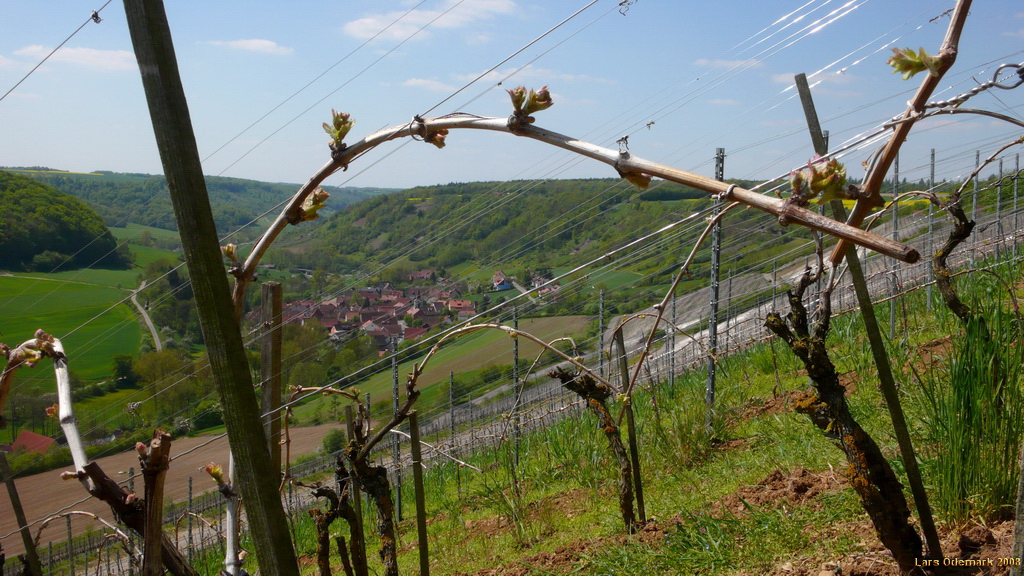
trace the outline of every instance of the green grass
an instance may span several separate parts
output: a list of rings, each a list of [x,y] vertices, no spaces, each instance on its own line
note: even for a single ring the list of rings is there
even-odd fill
[[[144,231],[148,231],[154,239],[178,241],[179,236],[177,231],[158,228],[131,223],[129,223],[124,227],[111,227],[110,230],[115,237],[119,240],[132,239],[136,238]]]
[[[85,380],[103,380],[109,376],[112,355],[135,352],[141,340],[141,329],[129,304],[115,304],[127,296],[127,292],[109,286],[79,283],[59,279],[59,274],[45,277],[0,276],[0,331],[5,342],[13,346],[31,337],[35,330],[41,328],[62,340],[69,358],[69,369]],[[55,386],[52,376],[41,376],[42,370],[23,370],[16,376],[16,380],[33,389],[52,390]]]
[[[612,292],[633,284],[644,277],[640,274],[623,270],[602,270],[589,275],[588,287],[584,290],[590,290],[590,286],[601,287],[607,291]],[[563,270],[558,270],[557,273],[561,274],[568,271],[568,269]]]
[[[802,366],[783,344],[759,343],[740,355],[721,360],[715,438],[726,443],[712,443],[702,430],[705,371],[683,373],[673,385],[662,383],[635,393],[647,514],[658,519],[659,533],[653,537],[623,538],[615,494],[616,475],[604,438],[590,414],[574,414],[549,427],[524,434],[518,467],[511,462],[512,441],[458,456],[483,469],[483,474],[436,460],[426,469],[426,492],[432,575],[469,574],[499,567],[517,567],[529,575],[572,574],[628,575],[673,574],[754,574],[776,570],[784,563],[817,569],[825,561],[868,552],[877,554],[878,543],[863,529],[869,522],[851,488],[831,488],[804,505],[770,501],[743,504],[739,509],[717,510],[716,503],[762,481],[776,469],[786,473],[800,467],[841,479],[846,465],[843,454],[803,416],[788,410],[757,412],[765,403],[782,402],[787,393],[808,388]],[[906,482],[888,415],[877,387],[872,358],[857,314],[836,318],[829,339],[831,356],[850,391],[850,411],[878,443],[906,487]],[[943,336],[962,341],[963,327],[939,304],[934,312],[925,312],[924,290],[908,294],[899,305],[907,308],[908,322],[888,344],[916,446],[931,444],[940,452],[947,441],[930,438],[925,417],[934,409],[920,392],[912,367],[921,363],[921,344]],[[416,572],[415,526],[409,518],[414,505],[407,481],[403,496],[407,519],[400,524],[401,573]],[[973,304],[1007,299],[987,282],[961,279],[963,297]],[[564,567],[545,564],[565,547],[576,551]],[[926,465],[926,483],[934,499],[937,482],[947,482]],[[955,516],[937,506],[935,511],[940,527],[958,522]],[[1019,287],[1020,269],[1000,273]],[[371,542],[368,556],[375,559],[376,542]],[[1008,386],[1021,387],[1019,373]],[[888,304],[877,306],[884,319]],[[299,549],[311,554],[308,542]],[[334,528],[344,535],[343,523]]]

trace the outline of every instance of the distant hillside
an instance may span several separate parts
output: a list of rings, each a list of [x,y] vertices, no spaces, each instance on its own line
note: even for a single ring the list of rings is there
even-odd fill
[[[367,264],[390,263],[391,269],[448,268],[471,262],[483,269],[502,269],[514,275],[525,267],[558,267],[594,258],[662,226],[710,205],[708,194],[669,182],[656,182],[650,190],[641,192],[618,179],[572,180],[458,183],[417,188],[368,199],[339,212],[314,232],[314,239],[303,246],[290,249],[286,259],[291,265],[337,272],[352,272]],[[785,231],[779,226],[765,226],[765,218],[760,212],[736,211],[730,215],[730,234],[744,233],[743,240],[729,247],[736,262],[754,249],[781,247],[776,238]],[[628,266],[634,271],[655,275],[648,280],[655,283],[677,269],[681,258],[675,247],[688,250],[694,239],[687,237]]]
[[[37,181],[21,175],[0,171],[0,269],[49,271],[62,264],[66,268],[94,265],[102,267],[123,268],[130,264],[127,249],[117,249],[117,242],[99,215],[80,200]]]
[[[84,201],[100,214],[108,225],[124,226],[127,222],[171,230],[177,228],[164,177],[160,175],[104,172],[80,173],[67,172],[38,167],[5,169],[47,184]],[[251,221],[293,195],[299,188],[299,184],[269,183],[244,179],[207,176],[206,182],[218,231],[226,233]],[[379,188],[327,187],[331,196],[326,213],[364,199],[391,191]]]

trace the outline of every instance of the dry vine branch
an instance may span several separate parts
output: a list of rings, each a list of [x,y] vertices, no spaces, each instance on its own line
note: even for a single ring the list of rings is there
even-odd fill
[[[802,299],[806,290],[818,277],[808,269],[801,277],[795,289],[788,292],[790,311],[785,319],[775,311],[766,316],[765,326],[785,342],[804,365],[813,384],[814,392],[804,394],[794,402],[795,410],[806,415],[844,452],[848,464],[847,473],[864,509],[868,514],[881,541],[892,554],[903,572],[919,574],[916,565],[922,554],[922,540],[910,523],[910,511],[902,491],[902,486],[879,447],[853,417],[846,402],[845,389],[828,354],[826,341],[831,319],[831,294],[836,284],[830,283],[820,295],[818,320],[812,331]]]
[[[41,330],[37,330],[33,338],[24,342],[12,350],[6,345],[0,342],[0,353],[4,353],[7,363],[0,377],[0,429],[6,428],[6,422],[3,413],[13,377],[17,370],[23,366],[33,367],[44,357],[57,359],[63,356],[63,352],[55,350],[53,344],[54,338]]]
[[[169,454],[171,443],[171,436],[161,430],[156,430],[148,447],[140,442],[135,446],[140,457],[144,482],[144,496],[146,504],[146,518],[144,534],[143,576],[161,576],[163,572],[161,557],[161,541],[163,514],[163,494],[164,482],[169,464]]]
[[[880,189],[889,169],[912,128],[925,109],[929,99],[947,71],[955,62],[959,41],[971,4],[971,0],[959,0],[953,10],[947,32],[936,58],[935,69],[926,74],[913,98],[899,120],[893,127],[893,132],[889,140],[869,167],[862,188],[865,197],[857,201],[846,223],[855,227],[859,226],[872,209],[882,204]],[[833,251],[830,260],[833,267],[841,262],[850,246],[848,239],[840,239]]]
[[[455,457],[436,446],[430,444],[421,440],[420,445],[432,450],[456,463],[461,468],[469,468],[478,472],[482,473],[481,469]],[[399,430],[392,430],[391,432],[411,440],[412,436],[411,435]],[[425,470],[426,466],[425,463],[423,463]]]
[[[330,562],[330,526],[337,518],[344,518],[350,527],[351,549],[344,538],[339,536],[336,540],[337,548],[347,576],[366,576],[368,572],[365,554],[365,541],[363,531],[350,497],[352,480],[344,464],[344,456],[340,454],[336,457],[335,480],[338,486],[338,491],[320,484],[308,485],[296,482],[300,486],[311,488],[314,497],[327,499],[328,507],[326,511],[316,508],[310,509],[309,513],[313,520],[317,539],[317,563],[320,576],[331,576],[332,572]]]
[[[663,317],[668,304],[682,280],[690,274],[689,268],[692,263],[699,248],[728,211],[737,206],[738,202],[733,202],[709,219],[705,229],[697,240],[689,256],[680,269],[671,285],[660,303],[654,305],[656,312],[656,319],[642,349],[635,369],[623,393],[626,397],[630,397],[653,344],[657,330],[656,329]],[[719,194],[719,198],[731,198],[737,188],[735,184],[730,184],[724,191]],[[616,422],[620,426],[626,414],[625,406],[620,412]],[[786,202],[786,206],[798,208],[794,203]]]
[[[969,238],[976,224],[968,218],[961,204],[961,197],[967,185],[982,169],[990,164],[1003,152],[1013,146],[1024,144],[1023,137],[1003,145],[978,166],[964,181],[962,185],[943,203],[936,197],[931,198],[932,203],[947,212],[952,223],[952,228],[946,241],[932,256],[932,260],[936,284],[947,306],[960,320],[966,324],[976,317],[974,311],[960,299],[952,284],[952,274],[948,265],[948,258],[955,249]]]
[[[344,478],[374,499],[378,514],[378,530],[381,540],[379,555],[383,563],[385,576],[397,576],[397,540],[394,517],[395,511],[386,467],[372,465],[369,461],[370,452],[387,433],[402,423],[407,417],[420,393],[416,388],[416,378],[410,374],[406,387],[407,398],[405,403],[393,416],[391,420],[370,437],[368,406],[359,402],[359,395],[356,391],[330,388],[294,388],[292,398],[313,390],[326,394],[341,394],[356,402],[358,409],[354,433],[337,462],[336,473],[337,478]],[[313,519],[318,525],[318,550],[329,550],[328,526],[338,517],[343,517],[349,522],[351,537],[351,566],[357,576],[364,576],[367,572],[365,557],[365,539],[354,509],[348,503],[349,490],[343,487],[341,496],[332,490],[321,488],[314,492],[315,496],[328,498],[332,506],[326,514],[319,510]],[[285,421],[285,439],[288,443],[288,412]],[[351,469],[347,471],[341,457],[348,461]],[[344,550],[344,542],[338,542],[339,550]],[[288,470],[285,478],[291,478]],[[414,374],[418,376],[419,370],[415,369]]]
[[[290,471],[290,449],[287,449],[285,459],[285,472],[282,482],[282,491],[286,481],[293,481],[296,485],[313,488],[312,496],[327,498],[329,506],[326,513],[317,508],[310,510],[317,533],[317,551],[318,565],[321,575],[331,575],[329,562],[330,546],[330,538],[329,527],[336,518],[344,518],[349,526],[350,538],[348,542],[342,537],[337,537],[336,545],[347,576],[368,576],[368,570],[364,530],[358,514],[350,500],[357,481],[346,469],[344,459],[350,454],[346,451],[336,457],[335,476],[339,491],[317,484],[309,486],[293,480]],[[341,390],[333,388],[305,388],[296,386],[293,390],[290,402],[304,394],[314,391],[327,395],[332,394],[342,395],[350,399],[358,405],[362,414],[363,405],[359,403],[359,393],[354,390]],[[290,448],[290,419],[292,412],[289,406],[284,418],[284,444]],[[355,506],[360,506],[359,502],[355,502]]]
[[[570,337],[560,337],[547,343],[547,346],[540,351],[526,372],[527,378],[534,373],[537,366],[543,357],[547,349],[552,349],[556,343],[566,341],[570,343],[573,351],[573,358],[582,362],[582,358],[578,353],[578,347],[574,340]],[[507,415],[500,437],[504,439],[507,435],[508,427],[513,414],[517,413],[520,407],[525,389],[525,379],[520,377],[519,381],[523,382],[524,386],[520,387],[512,407]]]
[[[144,500],[128,493],[102,470],[96,462],[89,462],[79,433],[72,406],[72,397],[66,356],[61,341],[55,338],[46,337],[52,346],[58,393],[60,421],[75,464],[76,472],[61,474],[64,479],[78,478],[90,495],[107,503],[116,518],[129,528],[144,537],[146,530],[147,513]],[[163,564],[174,576],[198,576],[198,572],[190,565],[167,535],[161,532],[159,538]],[[40,330],[36,332],[38,338],[46,333]]]
[[[619,483],[619,503],[620,511],[627,532],[634,533],[637,527],[634,509],[632,470],[629,456],[620,436],[620,431],[607,406],[607,402],[613,393],[613,388],[606,384],[598,383],[588,373],[578,370],[572,374],[559,366],[549,372],[549,376],[560,381],[565,388],[575,393],[587,402],[588,407],[597,415],[599,427],[603,430],[618,465]]]
[[[43,520],[37,530],[36,535],[33,541],[33,545],[38,547],[40,542],[42,533],[47,526],[54,521],[64,518],[69,518],[76,515],[81,515],[98,522],[112,532],[106,536],[115,537],[121,541],[132,562],[138,563],[138,561],[143,555],[142,551],[130,546],[130,538],[117,527],[93,513],[84,511],[70,511],[52,516]]]
[[[867,233],[855,227],[838,222],[784,200],[763,195],[709,178],[635,157],[627,152],[608,149],[560,134],[509,118],[491,118],[462,115],[450,115],[434,119],[417,119],[409,123],[380,130],[352,144],[333,147],[331,160],[319,169],[295,194],[257,243],[246,259],[232,270],[235,280],[232,297],[237,315],[241,315],[245,292],[255,273],[257,265],[271,244],[287,225],[300,222],[302,206],[326,178],[339,170],[347,169],[349,163],[366,152],[388,141],[406,137],[428,135],[454,129],[474,129],[504,132],[550,144],[610,165],[621,174],[654,176],[693,187],[772,214],[783,221],[795,223],[836,236],[906,262],[914,262],[920,257],[917,251],[901,243]]]

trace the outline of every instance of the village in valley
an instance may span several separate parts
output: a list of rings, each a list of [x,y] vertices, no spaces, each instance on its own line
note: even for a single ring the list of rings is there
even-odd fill
[[[309,299],[286,302],[282,311],[284,323],[318,324],[330,340],[341,342],[361,332],[372,338],[380,354],[386,353],[391,346],[418,339],[437,326],[446,326],[467,320],[509,296],[491,294],[512,291],[517,295],[526,287],[543,286],[537,293],[542,299],[556,296],[560,287],[549,279],[526,270],[524,284],[517,283],[516,278],[499,271],[494,272],[488,284],[478,285],[471,291],[483,297],[472,297],[465,282],[453,283],[442,277],[434,269],[422,269],[411,272],[406,276],[407,284],[397,284],[387,281],[382,281],[373,286],[345,290],[333,298],[320,301]]]

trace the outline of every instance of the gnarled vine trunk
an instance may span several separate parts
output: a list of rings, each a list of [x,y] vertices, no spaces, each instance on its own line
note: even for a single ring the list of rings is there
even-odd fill
[[[598,422],[608,440],[610,447],[618,465],[619,479],[619,506],[627,532],[632,533],[636,531],[636,522],[633,498],[632,468],[629,457],[620,435],[620,430],[607,407],[606,402],[613,392],[605,385],[597,382],[584,372],[569,373],[560,366],[548,372],[550,377],[558,379],[564,387],[578,395],[586,401],[587,405],[598,418]]]
[[[796,411],[807,415],[844,453],[848,464],[847,473],[853,487],[870,518],[880,540],[892,554],[903,572],[921,574],[917,560],[922,557],[922,539],[910,523],[910,511],[901,484],[877,444],[852,416],[845,398],[845,389],[828,354],[825,342],[829,330],[831,310],[831,289],[824,291],[821,296],[820,320],[811,333],[806,309],[802,301],[803,293],[815,279],[808,270],[801,279],[795,292],[790,290],[788,297],[791,309],[785,320],[775,311],[767,316],[765,326],[783,340],[803,363],[813,384],[813,392],[806,393],[794,403]]]

